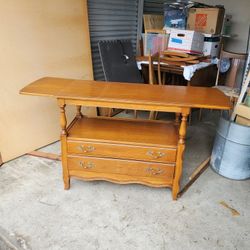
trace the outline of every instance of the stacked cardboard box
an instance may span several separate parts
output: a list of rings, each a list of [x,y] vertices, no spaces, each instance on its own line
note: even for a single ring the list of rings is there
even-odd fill
[[[219,53],[220,45],[220,34],[222,29],[225,11],[223,7],[198,7],[188,8],[183,4],[179,4],[173,1],[171,4],[167,3],[164,6],[164,29],[170,34],[169,45],[168,50],[186,51],[187,53],[191,53],[209,55],[212,57],[217,57]],[[178,36],[182,33],[182,37]]]
[[[195,31],[213,35],[220,34],[221,32],[224,18],[225,10],[224,8],[190,8],[187,23],[187,28],[191,30],[195,30]]]
[[[171,4],[165,3],[164,6],[164,23],[165,23],[164,27],[166,28],[185,29],[186,29],[187,11],[187,9],[184,4],[174,4],[176,3]]]
[[[204,39],[203,54],[206,56],[211,56],[211,58],[215,58],[218,57],[220,48],[220,37],[219,35],[205,34],[204,35]]]
[[[168,47],[168,50],[179,51],[194,54],[201,54],[203,50],[204,42],[204,35],[201,33],[193,31],[187,30],[171,30]]]
[[[237,105],[235,109],[235,113],[237,114],[236,122],[239,124],[243,125],[250,126],[250,107],[244,104],[240,104],[238,105]]]
[[[245,102],[245,106],[246,104],[249,108],[250,106],[250,88],[247,93],[247,96]]]

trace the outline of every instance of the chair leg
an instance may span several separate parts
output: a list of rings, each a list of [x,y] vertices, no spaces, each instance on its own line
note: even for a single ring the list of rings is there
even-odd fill
[[[188,119],[189,126],[191,126],[192,118],[192,111],[191,109]]]
[[[137,119],[138,114],[137,110],[134,110],[134,118]]]
[[[108,112],[108,117],[111,117],[112,115],[113,109],[111,107]]]
[[[167,73],[163,72],[163,76],[162,83],[164,86],[166,83],[166,74]]]
[[[155,116],[155,111],[150,111],[149,118],[149,120],[153,120]]]
[[[200,122],[202,119],[202,109],[200,109],[199,112],[199,118],[198,118]]]
[[[157,120],[158,112],[156,111],[154,116],[154,120]]]
[[[149,118],[149,120],[156,120],[158,115],[158,112],[156,111],[150,111]]]

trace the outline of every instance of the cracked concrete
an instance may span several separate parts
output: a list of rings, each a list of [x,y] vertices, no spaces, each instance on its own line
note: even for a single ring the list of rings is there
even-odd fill
[[[0,170],[0,250],[18,249],[53,250],[112,249],[127,250],[140,249],[147,250],[218,249],[250,249],[250,181],[235,181],[224,178],[215,173],[209,168],[201,176],[178,201],[172,201],[170,190],[165,188],[151,188],[140,185],[118,185],[102,181],[88,182],[72,179],[71,189],[66,192],[63,188],[62,176],[60,162],[43,159],[30,156],[24,156],[3,165]],[[187,181],[192,169],[207,157],[210,153],[215,127],[210,118],[204,118],[203,122],[194,124],[189,127],[187,141],[189,147],[185,154],[184,173],[183,184]],[[59,142],[42,150],[55,153],[60,151]],[[221,200],[239,212],[240,216],[233,216],[230,210],[220,204]],[[202,141],[204,146],[199,146]]]

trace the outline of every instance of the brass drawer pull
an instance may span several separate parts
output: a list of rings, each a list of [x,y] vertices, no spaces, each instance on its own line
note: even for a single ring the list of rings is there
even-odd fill
[[[80,161],[79,164],[81,168],[87,169],[91,169],[95,166],[94,163],[90,162],[87,163]]]
[[[154,159],[158,159],[163,157],[167,154],[166,153],[160,152],[149,151],[148,150],[147,155],[152,157]]]
[[[78,149],[85,153],[89,153],[94,151],[95,149],[95,147],[91,146],[87,146],[81,145],[77,147]]]
[[[152,174],[153,175],[160,175],[164,174],[164,170],[159,168],[158,169],[154,169],[154,168],[149,167],[145,170],[148,172]]]

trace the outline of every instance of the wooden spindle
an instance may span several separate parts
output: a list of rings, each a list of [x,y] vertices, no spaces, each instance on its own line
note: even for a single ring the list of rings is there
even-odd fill
[[[187,127],[187,114],[182,114],[181,125],[180,124],[179,137],[179,144],[185,144],[186,133]]]
[[[61,135],[67,135],[66,127],[67,125],[67,121],[66,117],[65,110],[66,105],[64,104],[60,104],[60,119],[61,131]]]
[[[180,178],[182,174],[183,159],[185,147],[186,132],[187,126],[187,119],[188,113],[182,113],[182,117],[180,126],[179,131],[179,137],[178,146],[176,163],[174,180],[173,181],[172,193],[172,197],[175,201],[176,200],[180,189]]]
[[[67,164],[67,122],[65,110],[66,106],[64,100],[60,99],[58,99],[58,103],[60,110],[60,117],[61,135],[61,143],[62,161],[63,173],[64,189],[66,189],[66,190],[70,188],[70,178],[68,169]]]

